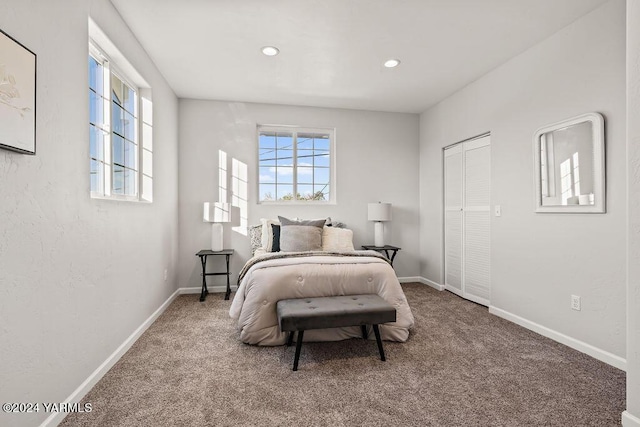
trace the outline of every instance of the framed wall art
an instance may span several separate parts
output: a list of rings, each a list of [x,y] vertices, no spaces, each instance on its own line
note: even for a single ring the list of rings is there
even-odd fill
[[[0,147],[22,153],[35,155],[36,147],[36,54],[0,29]]]

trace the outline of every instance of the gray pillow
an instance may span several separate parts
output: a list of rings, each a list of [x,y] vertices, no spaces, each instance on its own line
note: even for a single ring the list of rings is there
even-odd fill
[[[280,237],[280,249],[285,252],[308,251],[318,251],[322,250],[322,234],[324,225],[326,220],[296,221],[279,216],[279,220],[281,224]]]

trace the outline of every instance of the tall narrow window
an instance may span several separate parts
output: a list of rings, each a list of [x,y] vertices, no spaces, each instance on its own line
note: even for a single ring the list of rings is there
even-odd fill
[[[259,174],[259,202],[335,202],[335,186],[333,161],[334,155],[334,131],[330,129],[307,129],[292,127],[264,126],[258,128]]]
[[[137,197],[138,146],[137,141],[137,112],[136,91],[128,85],[118,76],[112,73],[111,80],[112,138],[113,168],[113,183],[112,190],[114,194]]]
[[[150,99],[140,97],[140,90],[126,79],[123,73],[116,71],[106,55],[94,45],[90,45],[89,64],[89,81],[90,175],[91,197],[105,197],[130,200],[152,200],[152,107]],[[140,124],[139,115],[140,108],[142,112],[142,120]]]
[[[89,107],[90,153],[91,160],[90,171],[91,191],[92,195],[109,195],[111,186],[110,179],[110,151],[108,142],[110,131],[109,102],[108,63],[90,55],[89,60]]]

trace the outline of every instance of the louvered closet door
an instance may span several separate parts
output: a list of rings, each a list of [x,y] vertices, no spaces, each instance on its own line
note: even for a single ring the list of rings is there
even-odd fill
[[[487,136],[464,143],[463,152],[464,179],[463,226],[463,296],[468,299],[484,305],[489,305],[490,297],[490,162],[491,158],[489,137]]]
[[[463,281],[462,271],[463,265],[462,261],[463,229],[463,163],[462,146],[460,144],[444,150],[444,171],[445,179],[444,196],[445,257],[445,289],[463,297],[462,285]]]

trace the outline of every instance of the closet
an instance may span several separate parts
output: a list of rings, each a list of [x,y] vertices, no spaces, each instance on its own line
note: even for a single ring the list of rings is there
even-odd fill
[[[462,297],[483,305],[488,306],[490,301],[490,193],[491,182],[490,163],[491,159],[490,136],[487,134],[444,148],[444,284],[446,289]]]

